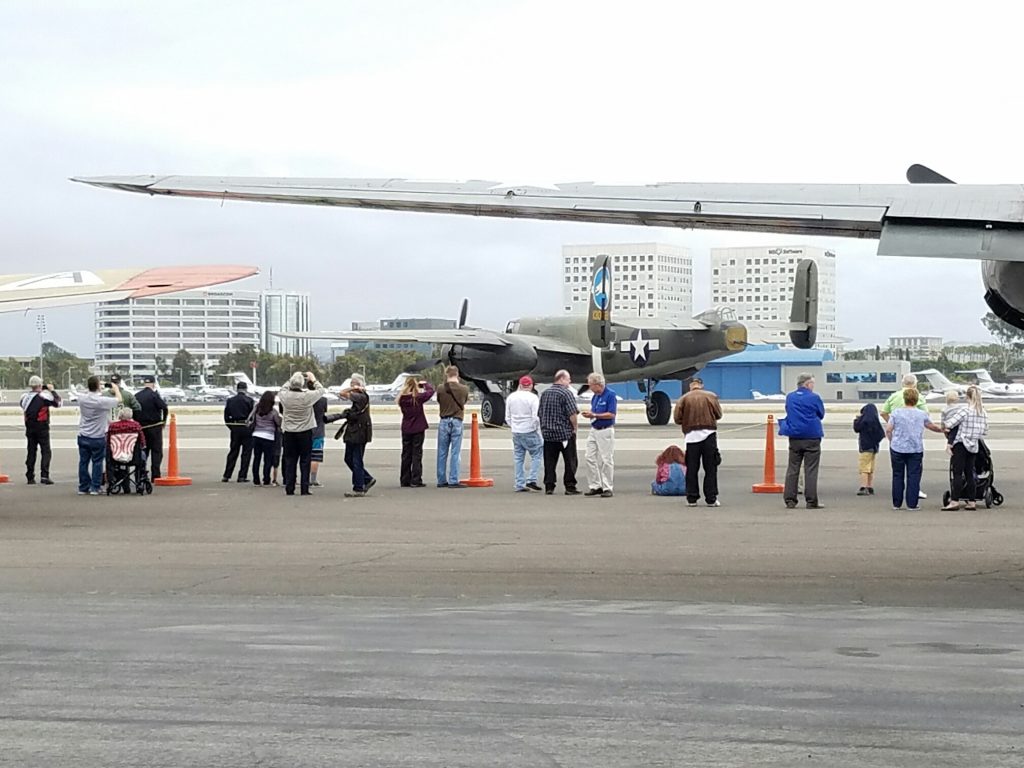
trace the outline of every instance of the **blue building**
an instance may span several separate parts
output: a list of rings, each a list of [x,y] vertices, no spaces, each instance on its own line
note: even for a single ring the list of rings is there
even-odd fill
[[[726,400],[752,400],[754,390],[766,395],[776,394],[790,390],[795,386],[795,376],[800,371],[815,372],[834,359],[831,351],[817,349],[805,350],[790,348],[781,349],[775,345],[750,346],[746,351],[715,360],[696,375],[704,380],[705,387]],[[643,394],[636,382],[612,384],[613,389],[623,398],[629,400],[643,399]],[[685,383],[677,381],[662,381],[656,388],[666,393],[674,400],[683,394]]]

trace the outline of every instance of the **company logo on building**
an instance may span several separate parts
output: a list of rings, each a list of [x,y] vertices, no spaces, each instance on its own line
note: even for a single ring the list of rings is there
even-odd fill
[[[804,249],[784,248],[774,248],[767,251],[769,255],[777,256],[786,255],[800,255],[804,253]]]

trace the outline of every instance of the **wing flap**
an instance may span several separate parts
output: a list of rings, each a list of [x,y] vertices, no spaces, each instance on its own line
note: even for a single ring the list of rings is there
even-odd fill
[[[505,347],[510,345],[501,335],[491,331],[465,328],[461,329],[446,329],[400,330],[329,332],[293,333],[273,333],[275,337],[290,339],[312,339],[362,341],[384,341],[441,344],[461,344],[479,346]]]

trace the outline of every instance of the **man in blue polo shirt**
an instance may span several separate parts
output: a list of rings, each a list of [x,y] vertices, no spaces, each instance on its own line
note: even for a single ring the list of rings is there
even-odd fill
[[[824,403],[819,395],[814,392],[814,377],[808,373],[801,373],[797,380],[797,389],[786,396],[786,417],[780,425],[780,435],[789,437],[789,457],[784,490],[784,501],[787,508],[794,508],[797,503],[798,481],[801,465],[804,464],[806,506],[810,509],[820,509],[824,506],[819,501],[817,491],[817,480],[823,431],[822,421],[825,415]]]
[[[614,430],[617,408],[617,399],[615,393],[605,385],[604,375],[597,373],[590,373],[587,378],[588,386],[592,393],[591,408],[582,412],[583,416],[591,420],[591,425],[586,444],[586,458],[590,487],[584,496],[609,498],[613,497],[614,451]]]

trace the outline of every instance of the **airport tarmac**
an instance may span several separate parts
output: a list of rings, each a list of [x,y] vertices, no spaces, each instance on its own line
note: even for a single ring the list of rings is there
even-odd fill
[[[483,429],[483,467],[494,489],[399,489],[397,418],[381,407],[367,463],[380,481],[367,499],[343,499],[348,483],[339,444],[329,440],[322,488],[312,498],[285,497],[280,489],[220,483],[226,440],[216,412],[181,414],[182,460],[193,486],[158,490],[147,499],[76,497],[73,418],[56,423],[53,487],[25,486],[18,465],[24,453],[16,423],[0,419],[0,457],[13,482],[0,488],[0,691],[0,764],[25,765],[594,765],[1019,765],[1024,665],[1024,566],[1020,503],[1024,482],[1015,471],[1022,413],[993,413],[992,446],[1005,506],[974,513],[937,511],[948,471],[940,437],[929,440],[924,482],[930,496],[919,512],[892,512],[883,452],[875,498],[856,498],[856,451],[847,413],[832,416],[819,484],[827,510],[785,510],[780,497],[751,494],[763,469],[764,410],[731,414],[722,425],[722,508],[694,507],[648,494],[656,452],[679,437],[674,427],[650,428],[630,412],[619,429],[615,499],[513,494],[509,434]],[[435,453],[424,452],[428,481]]]

